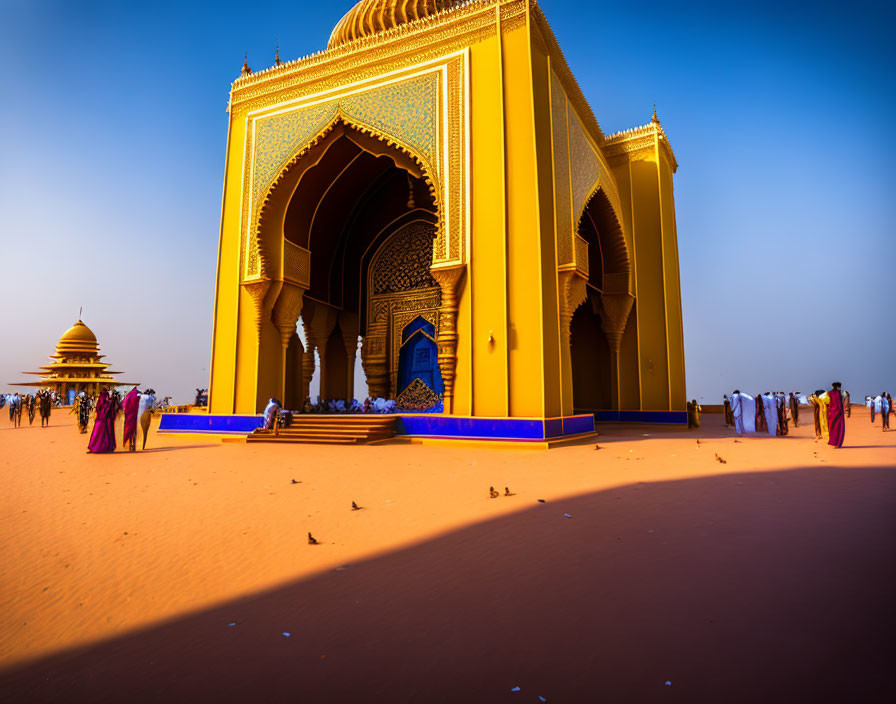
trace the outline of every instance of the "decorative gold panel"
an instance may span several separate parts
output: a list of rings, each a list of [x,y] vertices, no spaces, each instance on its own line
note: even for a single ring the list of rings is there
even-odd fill
[[[574,231],[573,213],[570,189],[570,163],[569,140],[567,122],[568,116],[567,101],[557,77],[551,72],[551,87],[553,142],[555,185],[555,212],[557,236],[558,262],[560,266],[572,263],[573,259],[572,243]]]
[[[310,251],[285,239],[284,244],[284,279],[298,285],[306,290],[310,288]]]
[[[464,262],[466,235],[467,166],[466,162],[468,131],[464,78],[467,53],[463,52],[422,67],[410,67],[403,76],[379,79],[360,86],[348,85],[341,91],[329,91],[322,102],[312,103],[313,95],[304,101],[293,101],[248,115],[248,135],[245,158],[241,247],[241,263],[244,280],[269,275],[259,253],[256,235],[262,206],[272,187],[287,169],[339,119],[407,152],[420,164],[439,207],[440,227],[432,248],[434,261],[444,263]]]
[[[433,225],[417,221],[401,228],[382,245],[370,267],[372,282],[372,294],[395,293],[417,289],[438,287],[430,271],[432,263],[432,249],[435,230]]]
[[[611,204],[620,223],[623,222],[621,201],[612,175],[607,164],[589,141],[582,125],[575,113],[571,111],[568,119],[572,186],[572,199],[575,217],[575,227],[577,228],[585,209],[597,190],[603,190]]]
[[[590,268],[588,242],[576,233],[574,240],[575,264],[576,270],[587,280],[590,275]]]

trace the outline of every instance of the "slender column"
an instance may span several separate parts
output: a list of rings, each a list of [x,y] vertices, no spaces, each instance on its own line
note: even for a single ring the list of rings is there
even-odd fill
[[[286,369],[287,351],[291,338],[296,332],[297,325],[303,306],[303,298],[305,290],[297,286],[284,283],[273,309],[273,321],[280,334],[282,355],[281,378],[281,399],[285,399],[286,391]]]
[[[304,317],[306,334],[310,348],[318,351],[320,358],[321,397],[326,397],[328,367],[326,359],[328,341],[337,321],[337,310],[325,304],[315,302],[309,305],[309,315]]]
[[[346,401],[350,403],[354,397],[354,369],[358,351],[358,341],[360,321],[359,316],[355,313],[350,313],[342,312],[339,316],[339,324],[342,334],[346,352],[347,360],[347,375],[346,384],[347,396]]]
[[[310,339],[310,335],[306,335],[306,342],[305,349],[302,360],[303,378],[303,402],[310,398],[310,386],[316,366],[315,361],[315,348]]]
[[[457,360],[457,345],[458,341],[457,326],[457,319],[459,291],[459,286],[465,272],[465,267],[454,267],[450,268],[432,268],[432,275],[441,288],[441,301],[437,339],[438,353],[438,361],[442,376],[444,387],[444,412],[450,415],[453,411],[454,385]]]
[[[615,378],[616,402],[616,409],[621,407],[620,396],[621,392],[620,385],[619,355],[624,334],[634,301],[634,297],[627,293],[605,293],[601,295],[600,304],[601,324],[610,346],[612,369]]]

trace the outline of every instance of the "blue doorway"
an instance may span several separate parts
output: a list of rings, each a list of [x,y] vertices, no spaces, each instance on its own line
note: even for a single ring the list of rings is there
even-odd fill
[[[435,326],[419,316],[402,330],[402,345],[400,350],[397,391],[399,395],[407,389],[417,378],[438,396],[444,392],[444,386],[438,362],[438,350],[435,340]]]

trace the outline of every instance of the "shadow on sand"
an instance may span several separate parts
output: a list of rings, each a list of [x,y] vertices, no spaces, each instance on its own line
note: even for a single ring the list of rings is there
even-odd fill
[[[403,549],[89,647],[52,656],[0,674],[0,700],[19,702],[169,702],[436,703],[565,702],[699,703],[893,702],[894,598],[896,591],[896,473],[891,469],[841,469],[830,467],[637,484],[545,504],[532,507]],[[296,530],[296,556],[309,548]]]

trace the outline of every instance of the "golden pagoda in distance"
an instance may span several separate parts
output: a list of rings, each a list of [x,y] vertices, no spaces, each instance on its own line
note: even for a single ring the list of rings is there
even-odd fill
[[[122,372],[107,371],[110,365],[101,361],[104,356],[99,354],[99,345],[95,335],[80,319],[62,335],[56,347],[56,353],[50,357],[55,361],[40,368],[45,371],[23,373],[44,377],[40,381],[12,384],[17,386],[39,387],[53,391],[62,396],[65,402],[71,403],[77,393],[84,392],[90,396],[97,395],[103,387],[109,388],[128,384],[116,380],[113,376]]]

